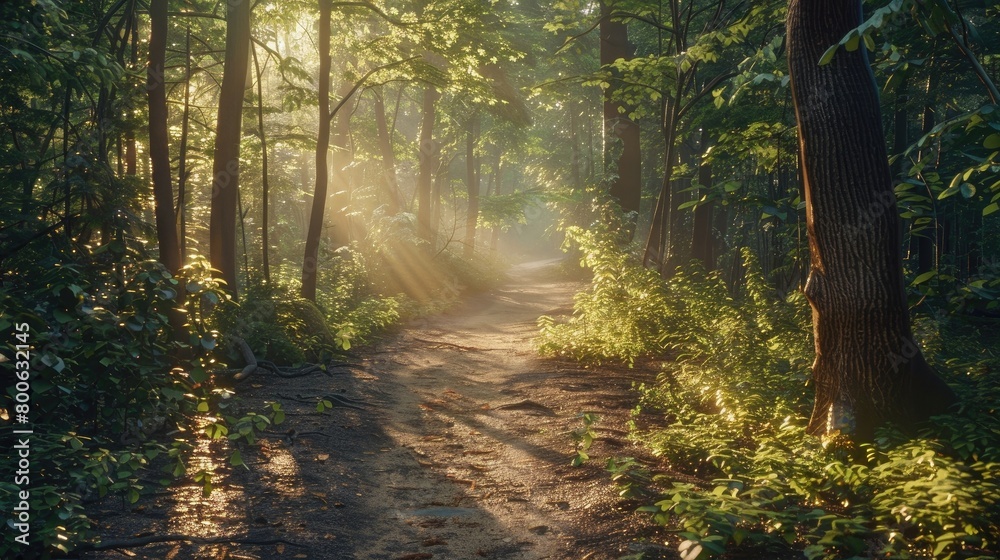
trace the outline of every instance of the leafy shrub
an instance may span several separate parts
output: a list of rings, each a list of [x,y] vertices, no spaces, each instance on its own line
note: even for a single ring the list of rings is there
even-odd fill
[[[592,285],[574,297],[574,310],[572,318],[567,323],[558,323],[552,317],[542,316],[538,321],[541,331],[538,342],[540,352],[547,355],[561,355],[584,361],[600,362],[612,360],[630,363],[642,356],[666,351],[668,344],[662,333],[667,332],[673,307],[666,288],[655,271],[647,270],[621,250],[606,226],[596,225],[591,231],[578,226],[568,226],[565,231],[568,243],[579,247],[582,266],[593,270]]]
[[[203,262],[187,268],[175,278],[155,262],[121,262],[112,270],[73,265],[58,265],[36,270],[29,285],[7,284],[0,292],[0,305],[4,310],[0,325],[6,360],[0,362],[8,380],[14,380],[16,325],[27,324],[30,328],[30,398],[31,456],[30,481],[31,544],[42,557],[58,552],[67,552],[94,536],[81,502],[90,495],[119,494],[134,503],[145,487],[139,474],[161,455],[172,457],[167,471],[183,474],[183,441],[163,444],[150,440],[157,431],[186,422],[184,415],[195,410],[192,389],[209,378],[204,368],[208,351],[215,346],[216,334],[205,327],[200,305],[203,300],[219,302],[222,296]],[[16,465],[12,460],[0,466],[0,510],[9,511],[21,501],[14,482]],[[5,419],[14,419],[16,387],[6,384],[0,405]],[[6,531],[0,546],[0,556],[12,558],[22,545],[13,541],[16,531]],[[8,450],[16,443],[15,425],[6,421],[0,428],[0,439]],[[180,340],[170,323],[186,321],[191,327],[189,340]],[[187,307],[181,312],[175,311],[182,302]]]
[[[930,362],[946,374],[965,404],[958,414],[938,417],[909,439],[890,426],[879,431],[874,443],[858,448],[842,437],[822,441],[804,433],[813,402],[808,371],[813,352],[808,305],[798,292],[781,300],[767,285],[751,252],[743,250],[746,284],[734,295],[719,277],[689,265],[669,281],[644,271],[602,232],[568,228],[568,237],[579,243],[585,264],[594,268],[593,286],[576,297],[573,317],[565,324],[542,318],[541,349],[582,359],[629,361],[643,355],[670,356],[655,385],[638,387],[641,397],[635,412],[660,411],[663,425],[641,431],[634,424],[633,435],[664,461],[654,468],[627,458],[609,460],[608,469],[624,497],[649,501],[641,508],[656,521],[676,528],[682,539],[678,552],[686,560],[705,559],[737,551],[759,557],[785,557],[796,552],[808,558],[993,558],[1000,549],[1000,420],[995,408],[1000,392],[995,373],[1000,363],[988,335],[954,319],[921,317],[914,328]]]
[[[662,523],[676,523],[680,528],[682,558],[710,558],[734,547],[760,547],[776,555],[789,547],[800,549],[807,558],[944,558],[989,557],[987,550],[997,550],[999,488],[997,478],[1000,454],[1000,420],[988,405],[998,397],[987,376],[972,369],[958,388],[969,400],[962,414],[938,418],[911,440],[886,427],[859,460],[847,441],[822,441],[805,434],[812,396],[807,383],[810,352],[807,309],[801,296],[793,293],[784,303],[769,295],[751,258],[747,260],[747,287],[740,301],[729,299],[723,286],[682,274],[673,284],[684,305],[687,321],[676,325],[693,335],[674,344],[680,358],[667,365],[657,387],[643,387],[642,405],[665,411],[669,426],[638,435],[676,471],[699,477],[701,485],[664,474],[651,477],[663,495],[653,504],[642,508]],[[924,340],[930,355],[940,363],[942,344]],[[970,335],[966,343],[982,339]]]

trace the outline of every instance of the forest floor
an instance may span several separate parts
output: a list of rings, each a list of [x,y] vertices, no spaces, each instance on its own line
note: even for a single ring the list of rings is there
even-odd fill
[[[538,315],[569,315],[573,293],[582,286],[559,275],[556,261],[542,261],[514,266],[503,285],[487,293],[471,295],[444,313],[416,320],[361,351],[361,366],[337,375],[290,379],[254,376],[236,389],[248,410],[262,410],[266,401],[278,400],[288,415],[285,422],[255,444],[240,447],[247,468],[228,466],[228,441],[204,442],[189,472],[214,466],[213,493],[204,499],[200,484],[172,488],[128,506],[109,498],[91,508],[104,541],[169,534],[240,540],[214,544],[160,543],[89,554],[86,558],[243,559],[280,558],[422,560],[533,559],[604,560],[645,552],[645,558],[677,557],[660,545],[665,537],[616,493],[603,467],[606,457],[646,455],[628,441],[626,423],[636,398],[631,383],[652,381],[656,371],[639,369],[585,368],[575,363],[539,358],[533,347]],[[575,447],[570,432],[582,426],[579,414],[585,411],[600,415],[590,462],[580,467],[570,466]],[[358,409],[339,406],[319,414],[316,398],[332,394],[364,402]]]

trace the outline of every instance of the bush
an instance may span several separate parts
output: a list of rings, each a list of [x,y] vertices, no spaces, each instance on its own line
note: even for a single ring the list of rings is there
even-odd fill
[[[608,467],[623,496],[647,501],[641,508],[656,521],[676,528],[682,540],[678,551],[685,560],[709,558],[736,551],[758,557],[781,557],[797,551],[807,558],[993,558],[1000,548],[1000,420],[995,409],[1000,393],[995,374],[1000,363],[982,333],[953,319],[920,318],[915,326],[930,362],[945,373],[962,397],[964,408],[957,414],[936,418],[910,438],[890,426],[879,431],[875,442],[858,448],[841,436],[822,441],[804,433],[813,402],[808,370],[813,355],[808,304],[798,292],[780,300],[768,287],[751,252],[742,251],[747,282],[734,296],[718,276],[688,266],[668,282],[643,270],[601,233],[570,228],[567,235],[580,244],[585,264],[594,270],[593,286],[577,295],[573,318],[564,324],[542,318],[541,349],[582,359],[630,361],[644,355],[670,357],[655,385],[639,386],[640,400],[635,412],[658,412],[663,420],[658,427],[640,430],[633,425],[633,436],[664,461],[654,469],[627,458],[609,460]]]
[[[0,439],[8,450],[22,437],[12,433],[17,427],[31,427],[29,481],[15,482],[15,461],[0,464],[0,509],[10,512],[20,501],[19,490],[30,490],[31,544],[41,557],[67,551],[94,537],[82,504],[85,497],[118,494],[134,504],[145,487],[140,475],[158,456],[170,457],[166,469],[177,476],[183,475],[182,442],[163,444],[150,440],[154,432],[186,422],[183,415],[196,409],[192,388],[207,380],[206,352],[215,346],[216,334],[204,327],[199,305],[202,299],[218,302],[222,296],[213,280],[207,277],[207,266],[191,266],[175,278],[155,262],[119,263],[115,272],[61,264],[36,271],[30,285],[8,285],[0,290],[0,328],[6,360],[0,362],[8,380],[15,380],[14,368],[26,360],[30,365],[30,396],[27,426],[5,423],[0,429]],[[4,417],[15,419],[17,390],[11,381],[0,398]],[[14,541],[17,531],[6,531],[0,546],[0,556],[13,557],[22,546]],[[172,321],[184,320],[192,326],[190,340],[180,341],[171,326]],[[30,345],[27,361],[16,344]],[[26,326],[30,336],[17,339]],[[184,301],[187,312],[174,311]]]

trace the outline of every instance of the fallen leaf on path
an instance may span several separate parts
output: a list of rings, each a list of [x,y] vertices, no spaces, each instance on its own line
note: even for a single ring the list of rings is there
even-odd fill
[[[277,543],[276,549],[279,554],[284,552],[285,548],[285,545],[281,543],[279,543],[278,545]]]
[[[318,454],[316,458],[317,462],[324,462],[329,459],[330,455],[325,453],[323,454]]]

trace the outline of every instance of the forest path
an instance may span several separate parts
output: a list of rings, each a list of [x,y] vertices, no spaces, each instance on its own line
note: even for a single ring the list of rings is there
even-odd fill
[[[258,411],[266,400],[280,399],[289,416],[281,430],[295,430],[296,436],[263,438],[258,446],[243,446],[243,457],[250,469],[222,467],[213,495],[205,501],[196,487],[164,507],[160,531],[211,536],[240,536],[255,539],[281,538],[299,544],[167,546],[172,558],[292,558],[410,560],[439,559],[615,559],[629,553],[663,551],[661,547],[633,542],[640,533],[651,535],[644,516],[631,513],[636,504],[622,504],[602,467],[606,457],[642,454],[627,441],[625,424],[636,395],[630,391],[632,381],[650,381],[653,371],[582,368],[579,364],[539,358],[532,345],[539,315],[567,315],[579,283],[560,279],[553,260],[513,266],[504,285],[488,293],[472,295],[444,313],[418,320],[374,346],[363,350],[364,369],[331,378],[259,379],[240,393]],[[585,410],[601,416],[590,463],[578,468],[570,466],[574,445],[569,432],[582,426],[579,414]],[[364,410],[340,407],[318,414],[315,397],[331,393],[365,401]]]

